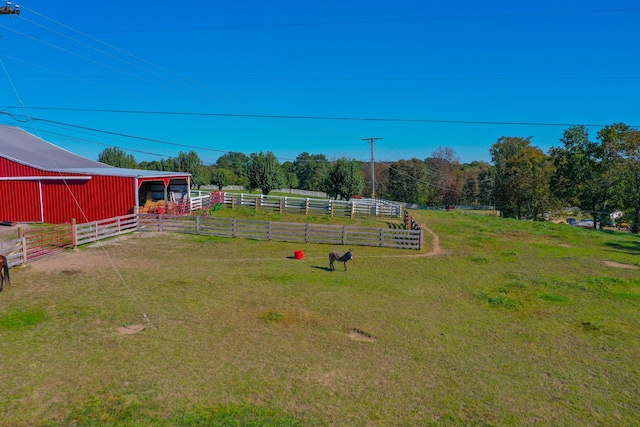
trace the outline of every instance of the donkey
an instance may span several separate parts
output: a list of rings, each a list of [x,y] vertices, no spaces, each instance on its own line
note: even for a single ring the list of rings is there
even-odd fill
[[[329,270],[335,270],[334,263],[335,261],[339,261],[344,263],[344,271],[347,271],[347,262],[354,258],[353,249],[350,249],[347,253],[335,252],[330,252],[329,257],[330,265]]]
[[[7,259],[4,255],[0,255],[0,291],[4,290],[3,289],[4,283],[5,277],[9,286],[10,284],[9,268]]]

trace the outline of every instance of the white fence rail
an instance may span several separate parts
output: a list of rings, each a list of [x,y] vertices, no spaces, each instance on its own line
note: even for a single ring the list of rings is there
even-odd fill
[[[318,243],[363,246],[374,246],[405,249],[423,249],[423,230],[394,229],[297,223],[290,223],[205,217],[199,216],[189,217],[152,214],[140,214],[139,231],[172,232],[203,235],[293,242]]]
[[[138,214],[130,215],[92,222],[88,223],[76,224],[74,234],[74,246],[80,245],[133,232],[138,229]]]
[[[353,199],[349,201],[316,199],[281,196],[234,194],[225,193],[223,202],[233,208],[240,207],[251,207],[257,209],[263,209],[285,213],[289,213],[309,215],[327,215],[341,217],[369,217],[374,216],[383,217],[400,218],[403,210],[399,204],[372,199]]]

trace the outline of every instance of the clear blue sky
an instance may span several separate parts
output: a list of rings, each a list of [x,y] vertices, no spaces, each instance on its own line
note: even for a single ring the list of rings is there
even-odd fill
[[[566,126],[539,126],[527,124],[640,124],[640,5],[637,1],[552,1],[524,2],[502,1],[268,1],[78,1],[24,0],[19,16],[0,15],[0,111],[30,122],[22,123],[7,115],[0,115],[0,124],[17,125],[57,145],[93,159],[106,147],[117,145],[141,161],[177,155],[178,151],[196,150],[207,165],[227,151],[273,151],[283,163],[305,151],[312,154],[370,160],[370,146],[361,138],[382,137],[375,145],[375,160],[425,159],[439,146],[453,147],[461,161],[490,160],[489,147],[502,136],[533,136],[533,144],[546,151],[557,144]],[[326,119],[279,118],[273,116],[321,117]],[[114,134],[164,141],[170,144],[126,137]],[[593,139],[600,127],[589,127]]]

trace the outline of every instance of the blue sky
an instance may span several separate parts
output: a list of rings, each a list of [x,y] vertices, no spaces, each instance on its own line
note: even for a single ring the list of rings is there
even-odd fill
[[[370,160],[370,147],[362,138],[383,137],[375,145],[375,158],[379,161],[429,157],[439,146],[453,148],[461,161],[490,160],[489,147],[502,136],[533,136],[533,144],[546,151],[555,145],[569,124],[587,124],[594,139],[601,125],[620,122],[640,126],[640,5],[635,1],[444,2],[424,1],[202,1],[180,2],[170,1],[106,2],[25,0],[19,16],[0,15],[0,112],[0,124],[16,125],[66,149],[93,159],[106,147],[119,146],[140,161],[158,159],[194,149],[207,165],[228,151],[254,152],[271,150],[283,162],[305,153]]]

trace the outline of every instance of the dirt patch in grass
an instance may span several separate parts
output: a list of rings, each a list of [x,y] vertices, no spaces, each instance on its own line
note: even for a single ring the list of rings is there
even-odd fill
[[[138,333],[144,330],[145,329],[145,325],[141,324],[136,324],[134,325],[129,325],[118,328],[118,332],[119,334],[126,335]]]
[[[355,341],[364,342],[373,342],[377,341],[377,338],[368,333],[361,330],[357,328],[352,328],[348,335],[348,337],[351,339]]]
[[[609,266],[610,267],[628,269],[640,269],[640,267],[636,266],[636,265],[620,263],[612,261],[603,261],[605,265]]]
[[[82,250],[76,251],[70,250],[64,252],[36,260],[28,265],[34,272],[53,273],[59,273],[68,276],[83,273],[89,273],[110,266],[109,256],[101,251],[95,251],[91,250],[87,251]]]

